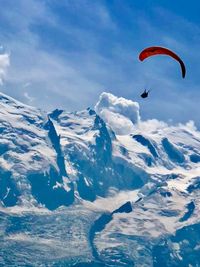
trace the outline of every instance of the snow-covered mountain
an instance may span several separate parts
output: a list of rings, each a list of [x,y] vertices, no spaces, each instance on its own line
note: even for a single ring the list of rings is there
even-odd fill
[[[192,121],[186,124],[172,125],[155,120],[141,121],[138,103],[106,93],[102,93],[94,109],[89,108],[83,111],[71,113],[57,109],[48,114],[43,111],[23,104],[3,94],[0,94],[0,205],[0,236],[0,265],[5,266],[200,266],[200,133],[195,127]]]

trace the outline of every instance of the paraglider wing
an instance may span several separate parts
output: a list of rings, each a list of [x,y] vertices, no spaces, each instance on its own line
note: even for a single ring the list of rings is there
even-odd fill
[[[170,50],[166,48],[160,47],[149,47],[145,49],[140,53],[139,58],[142,61],[147,58],[151,56],[158,55],[168,55],[170,56],[179,62],[181,67],[182,73],[182,77],[184,78],[186,73],[186,69],[184,63],[181,59],[180,57]]]

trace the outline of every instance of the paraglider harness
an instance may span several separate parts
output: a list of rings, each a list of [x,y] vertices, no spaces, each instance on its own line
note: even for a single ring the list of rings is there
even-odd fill
[[[146,88],[143,93],[141,95],[142,98],[147,98],[150,91],[149,89],[147,92]]]

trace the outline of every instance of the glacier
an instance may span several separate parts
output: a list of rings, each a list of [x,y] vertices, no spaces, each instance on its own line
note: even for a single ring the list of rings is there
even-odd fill
[[[140,115],[138,103],[103,92],[94,108],[88,108],[82,111],[70,112],[57,109],[49,113],[22,103],[0,92],[0,236],[0,266],[145,266],[191,266],[200,266],[200,133],[192,121],[185,124],[174,125],[154,119],[143,121]]]

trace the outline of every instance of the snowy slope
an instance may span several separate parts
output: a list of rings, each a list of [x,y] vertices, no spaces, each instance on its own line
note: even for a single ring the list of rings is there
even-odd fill
[[[70,113],[62,110],[55,110],[48,114],[43,111],[23,104],[3,94],[0,94],[0,134],[0,197],[2,222],[0,226],[2,239],[0,246],[4,248],[0,254],[0,263],[11,264],[5,256],[9,251],[10,243],[17,250],[17,244],[29,244],[29,251],[21,247],[21,255],[26,255],[28,265],[30,261],[30,255],[41,248],[44,256],[38,258],[38,265],[49,259],[49,267],[59,260],[61,266],[71,265],[80,262],[91,262],[108,266],[190,266],[200,266],[198,258],[200,239],[198,235],[200,220],[200,133],[191,121],[184,125],[171,125],[156,120],[142,121],[139,114],[139,104],[104,92],[93,110],[89,108],[83,111]],[[192,251],[194,248],[195,252],[192,258],[184,256],[184,251]],[[58,247],[67,245],[70,241],[70,247],[56,252]],[[190,240],[192,231],[197,231],[194,242]],[[18,262],[16,266],[21,266],[15,252],[12,260]],[[185,240],[180,239],[179,232],[183,233]],[[43,229],[44,235],[37,229]]]

